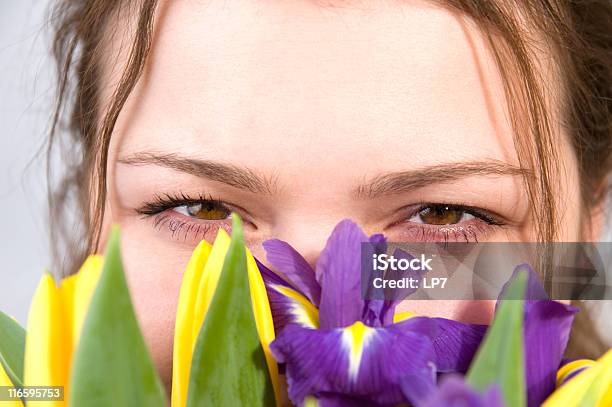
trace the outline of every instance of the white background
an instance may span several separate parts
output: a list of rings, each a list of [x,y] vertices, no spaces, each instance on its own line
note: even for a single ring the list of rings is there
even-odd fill
[[[47,242],[45,176],[43,158],[36,158],[37,151],[44,142],[54,95],[53,84],[54,69],[49,54],[49,30],[45,31],[44,20],[48,1],[22,0],[0,0],[0,243],[0,310],[14,316],[22,323],[26,321],[28,305],[42,271],[49,262]]]

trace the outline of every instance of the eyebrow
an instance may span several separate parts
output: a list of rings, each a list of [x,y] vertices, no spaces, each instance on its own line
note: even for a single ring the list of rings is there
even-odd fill
[[[434,184],[447,183],[473,176],[517,176],[530,177],[534,175],[530,170],[522,168],[497,160],[479,161],[437,164],[413,170],[381,174],[371,179],[366,183],[355,188],[353,194],[356,199],[372,199],[383,196],[403,193]],[[151,152],[139,152],[118,160],[119,163],[136,166],[149,165],[156,165],[225,184],[254,193],[273,195],[277,189],[277,178],[265,177],[257,174],[251,169],[209,160],[196,159],[175,154],[162,154]]]
[[[383,196],[403,193],[434,184],[447,183],[473,176],[515,176],[532,177],[532,171],[497,160],[488,161],[478,161],[440,164],[407,171],[387,173],[374,177],[365,184],[357,187],[354,192],[355,197],[359,199],[372,199]]]
[[[276,188],[276,179],[264,177],[247,168],[213,161],[180,156],[176,154],[160,154],[152,152],[139,152],[118,160],[119,163],[136,166],[149,165],[156,165],[225,184],[254,193],[263,194],[273,194]]]

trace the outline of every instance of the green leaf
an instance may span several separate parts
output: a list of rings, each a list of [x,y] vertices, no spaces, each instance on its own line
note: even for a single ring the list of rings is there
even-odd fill
[[[73,364],[69,394],[70,404],[78,406],[157,406],[162,407],[167,404],[162,385],[148,352],[138,324],[130,297],[121,260],[119,245],[119,229],[115,226],[112,231],[106,252],[102,275],[93,296],[85,321]]]
[[[523,301],[525,290],[528,275],[523,271],[518,273],[515,279],[511,282],[497,311],[494,319],[474,359],[467,375],[467,381],[477,390],[483,391],[493,384],[500,386],[506,406],[521,407],[526,405],[526,390],[524,366],[523,321]]]
[[[23,378],[24,355],[25,347],[25,330],[13,319],[0,311],[0,363],[8,375],[14,385],[18,387],[22,386]]]
[[[233,214],[233,231],[231,243],[227,253],[217,287],[197,340],[191,368],[187,406],[274,406],[274,395],[263,350],[259,338],[251,305],[246,258],[241,222],[237,216]]]

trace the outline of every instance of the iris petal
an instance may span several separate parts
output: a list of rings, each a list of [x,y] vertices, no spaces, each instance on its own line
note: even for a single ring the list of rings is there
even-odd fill
[[[267,259],[272,266],[283,273],[283,274],[293,286],[293,288],[302,293],[312,304],[319,305],[321,293],[321,288],[316,280],[314,271],[303,257],[291,246],[286,242],[276,239],[264,241],[263,246],[266,251]]]
[[[427,318],[415,317],[395,325],[383,328],[368,327],[359,322],[345,328],[323,329],[309,329],[289,324],[271,345],[272,352],[279,363],[286,363],[286,371],[289,388],[289,396],[293,403],[301,405],[305,398],[310,395],[329,403],[331,394],[335,400],[347,397],[357,400],[369,401],[369,405],[393,405],[406,401],[401,389],[402,379],[412,373],[421,373],[425,370],[429,371],[428,377],[433,385],[435,369],[434,364],[435,357],[430,338],[436,331],[435,323]]]
[[[337,225],[328,240],[326,245],[317,262],[316,271],[316,276],[321,286],[321,300],[319,308],[319,318],[321,328],[329,328],[346,327],[359,320],[362,315],[364,303],[361,297],[361,243],[368,241],[367,237],[356,224],[348,220],[344,220]]]
[[[348,396],[329,393],[325,393],[323,394],[319,394],[317,398],[312,397],[316,404],[312,404],[308,405],[306,400],[303,407],[379,407],[380,405],[369,400],[362,398]]]
[[[528,406],[538,406],[555,388],[557,370],[563,357],[576,308],[548,299],[544,290],[536,274],[529,265],[524,264],[517,267],[509,281],[521,270],[526,271],[528,276],[524,304],[524,330],[527,396]],[[465,372],[487,327],[436,318],[440,328],[439,336],[434,341],[439,372]],[[500,297],[507,291],[507,283],[502,290]]]
[[[544,300],[526,306],[524,339],[525,343],[526,377],[528,400],[528,406],[539,406],[556,387],[556,374],[566,348],[574,315],[578,311],[574,308],[556,301]]]
[[[574,307],[549,299],[534,270],[527,264],[522,264],[515,268],[513,276],[522,270],[526,271],[528,276],[524,304],[525,309],[524,330],[527,394],[528,407],[539,406],[556,387],[556,375],[564,354],[568,341],[574,315],[578,310]],[[505,285],[502,294],[507,287]]]
[[[433,339],[433,343],[436,355],[436,364],[439,372],[456,372],[465,373],[469,366],[481,342],[488,327],[486,325],[468,324],[448,319],[440,318],[431,318],[437,325],[438,329],[436,337]]]
[[[319,322],[318,309],[306,297],[289,285],[286,281],[259,262],[255,260],[264,282],[266,286],[267,295],[273,319],[275,332],[280,333],[287,324],[295,324],[311,328],[319,328]]]
[[[441,384],[438,390],[429,397],[426,401],[414,404],[417,407],[463,407],[467,406],[474,407],[503,407],[504,405],[501,393],[497,387],[492,387],[483,393],[480,393],[468,386],[462,378],[451,376],[445,379]]]
[[[345,327],[359,320],[369,326],[378,327],[393,324],[395,306],[400,301],[386,301],[383,293],[379,293],[364,301],[361,292],[361,273],[362,243],[367,242],[372,243],[364,248],[372,253],[384,253],[387,249],[386,238],[381,234],[375,234],[368,238],[354,222],[345,219],[336,226],[319,258],[314,276],[311,268],[303,257],[287,243],[279,240],[269,240],[264,243],[268,259],[281,275],[276,274],[259,264],[264,279],[268,288],[274,286],[286,293],[290,292],[293,298],[297,292],[315,306],[318,305],[322,328]],[[272,303],[273,314],[277,331],[294,318],[289,317],[288,307],[299,313],[303,325],[307,325],[303,307],[296,307],[296,302],[288,302],[277,294],[268,290],[268,294]],[[393,255],[398,258],[412,257],[397,249]],[[410,293],[401,292],[401,300]],[[371,255],[365,252],[365,258]],[[290,291],[281,287],[289,287]]]
[[[403,377],[401,384],[402,390],[408,402],[413,406],[417,406],[433,394],[436,390],[436,371],[428,367],[419,371],[411,372]]]
[[[392,324],[395,320],[395,307],[418,289],[409,287],[401,289],[396,288],[392,289],[376,288],[369,285],[368,290],[365,294],[364,311],[361,320],[370,326],[386,326]],[[369,240],[372,245],[362,247],[363,253],[361,258],[366,259],[371,258],[373,254],[379,254],[387,251],[386,241],[380,239],[379,235],[373,235]],[[384,273],[384,277],[393,280],[397,280],[403,278],[412,278],[418,281],[421,281],[426,271],[419,270],[401,271],[394,271],[388,270]],[[396,249],[393,253],[393,257],[397,259],[405,259],[410,260],[415,258],[401,249]],[[365,277],[367,281],[373,281],[373,277],[383,277],[382,271],[377,271],[381,274]]]
[[[288,287],[271,284],[271,289],[278,293],[285,301],[283,308],[286,310],[291,323],[310,328],[318,328],[318,312],[311,303],[309,303],[307,299],[299,293]]]
[[[376,336],[376,329],[365,326],[362,322],[358,321],[352,325],[342,330],[342,342],[349,359],[348,374],[351,381],[356,381],[359,371],[364,350],[364,349]]]

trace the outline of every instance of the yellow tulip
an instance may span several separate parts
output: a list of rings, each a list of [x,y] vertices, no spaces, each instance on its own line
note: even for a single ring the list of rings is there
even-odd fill
[[[605,407],[612,406],[612,348],[607,353],[598,360],[592,366],[587,368],[569,380],[556,391],[543,403],[543,407],[561,407],[584,406],[598,406]]]
[[[90,256],[85,262],[77,274],[64,278],[57,287],[52,276],[47,273],[43,276],[34,295],[30,308],[26,341],[24,369],[24,386],[64,386],[64,401],[54,401],[36,402],[39,407],[68,405],[68,388],[72,359],[91,298],[102,270],[103,260],[101,256]]]
[[[0,387],[7,387],[5,388],[13,387],[14,385],[5,370],[2,364],[0,364]],[[23,403],[19,400],[13,400],[9,401],[4,401],[0,402],[0,406],[11,407],[23,407]],[[9,393],[5,394],[6,395]]]
[[[189,378],[193,354],[199,333],[216,289],[231,239],[224,230],[220,230],[212,247],[203,240],[196,248],[187,266],[180,291],[176,317],[173,358],[172,407],[184,407],[187,401]],[[269,345],[275,338],[271,312],[264,283],[251,253],[245,247],[247,256],[247,268],[253,311],[258,332],[266,358],[278,405],[280,398],[280,390],[277,365],[269,349]]]

